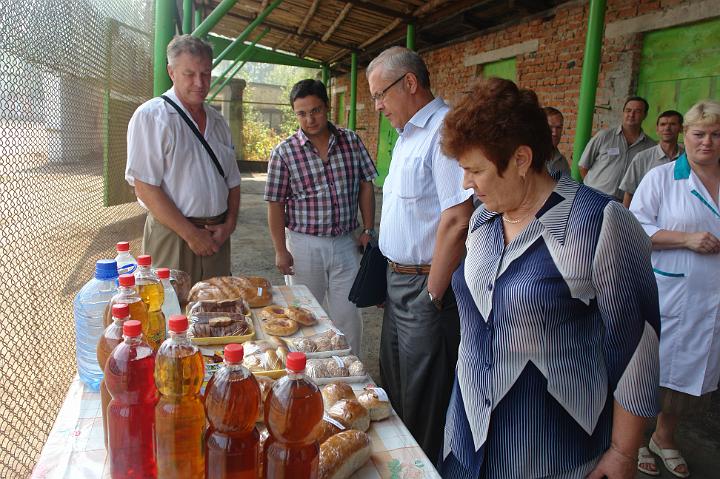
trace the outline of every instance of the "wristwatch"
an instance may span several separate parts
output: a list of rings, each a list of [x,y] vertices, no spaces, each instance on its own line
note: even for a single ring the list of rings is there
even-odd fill
[[[432,293],[428,290],[428,295],[433,305],[435,306],[438,311],[441,311],[443,306],[442,303],[442,298],[438,298],[434,297]]]
[[[362,233],[367,235],[371,237],[371,238],[375,238],[376,234],[376,232],[374,228],[369,228],[371,229],[364,229],[362,232]]]

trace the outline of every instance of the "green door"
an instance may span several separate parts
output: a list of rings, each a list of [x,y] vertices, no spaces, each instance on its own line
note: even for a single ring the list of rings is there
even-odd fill
[[[516,83],[516,60],[513,56],[513,58],[506,59],[484,64],[482,66],[482,76],[486,78],[493,77],[497,77],[510,80]]]
[[[342,92],[337,94],[337,98],[336,107],[335,117],[334,121],[337,126],[346,127],[345,116],[345,96],[344,92]]]
[[[394,146],[399,135],[396,130],[381,112],[379,115],[379,134],[378,139],[377,162],[376,166],[378,171],[378,177],[375,181],[377,186],[382,186],[388,173]]]
[[[720,41],[720,18],[691,25],[674,27],[648,33],[644,35],[641,61],[638,79],[637,94],[647,99],[650,106],[649,113],[643,124],[644,131],[651,137],[656,138],[655,126],[658,114],[666,110],[676,110],[683,114],[696,102],[703,99],[720,99]]]

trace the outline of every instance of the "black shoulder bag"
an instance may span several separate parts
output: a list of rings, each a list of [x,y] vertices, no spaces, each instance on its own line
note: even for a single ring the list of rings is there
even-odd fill
[[[387,260],[381,252],[377,244],[374,245],[370,242],[368,242],[361,260],[359,270],[351,289],[348,299],[359,307],[365,307],[377,305],[384,303],[386,296],[386,274],[388,265]]]

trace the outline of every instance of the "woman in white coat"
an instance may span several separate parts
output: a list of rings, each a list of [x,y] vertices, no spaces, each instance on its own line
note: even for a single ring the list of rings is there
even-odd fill
[[[649,449],[660,457],[669,471],[678,477],[689,477],[689,469],[674,440],[674,433],[680,419],[688,412],[698,413],[707,405],[711,392],[717,390],[720,374],[720,103],[707,100],[696,104],[686,114],[684,127],[685,153],[675,161],[652,169],[644,178],[633,197],[630,208],[651,238],[653,247],[652,261],[658,288],[661,318],[660,359],[661,411],[658,417],[656,429],[650,440]],[[653,458],[646,448],[640,448],[638,469],[651,475],[659,474]]]

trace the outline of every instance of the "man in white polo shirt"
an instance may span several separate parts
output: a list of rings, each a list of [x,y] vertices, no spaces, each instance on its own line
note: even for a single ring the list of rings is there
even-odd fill
[[[183,270],[191,275],[193,283],[210,277],[230,274],[230,236],[235,229],[240,201],[240,178],[229,128],[219,112],[204,103],[209,87],[212,68],[212,48],[205,42],[189,35],[174,37],[167,49],[168,71],[174,86],[161,97],[150,100],[136,110],[128,125],[128,156],[125,178],[134,188],[140,204],[148,211],[143,238],[143,252],[152,255],[155,265]],[[198,136],[206,140],[206,147]]]
[[[387,391],[393,407],[431,460],[438,460],[443,440],[445,417],[451,391],[459,343],[459,322],[457,306],[449,281],[463,254],[469,219],[473,210],[472,191],[462,188],[463,172],[457,162],[445,156],[440,149],[442,121],[449,108],[442,99],[433,97],[426,65],[415,52],[401,47],[392,47],[382,53],[369,64],[366,74],[375,108],[383,113],[400,134],[393,151],[389,173],[383,185],[383,200],[379,239],[380,250],[388,258],[387,288],[380,348],[380,365],[382,385]]]

